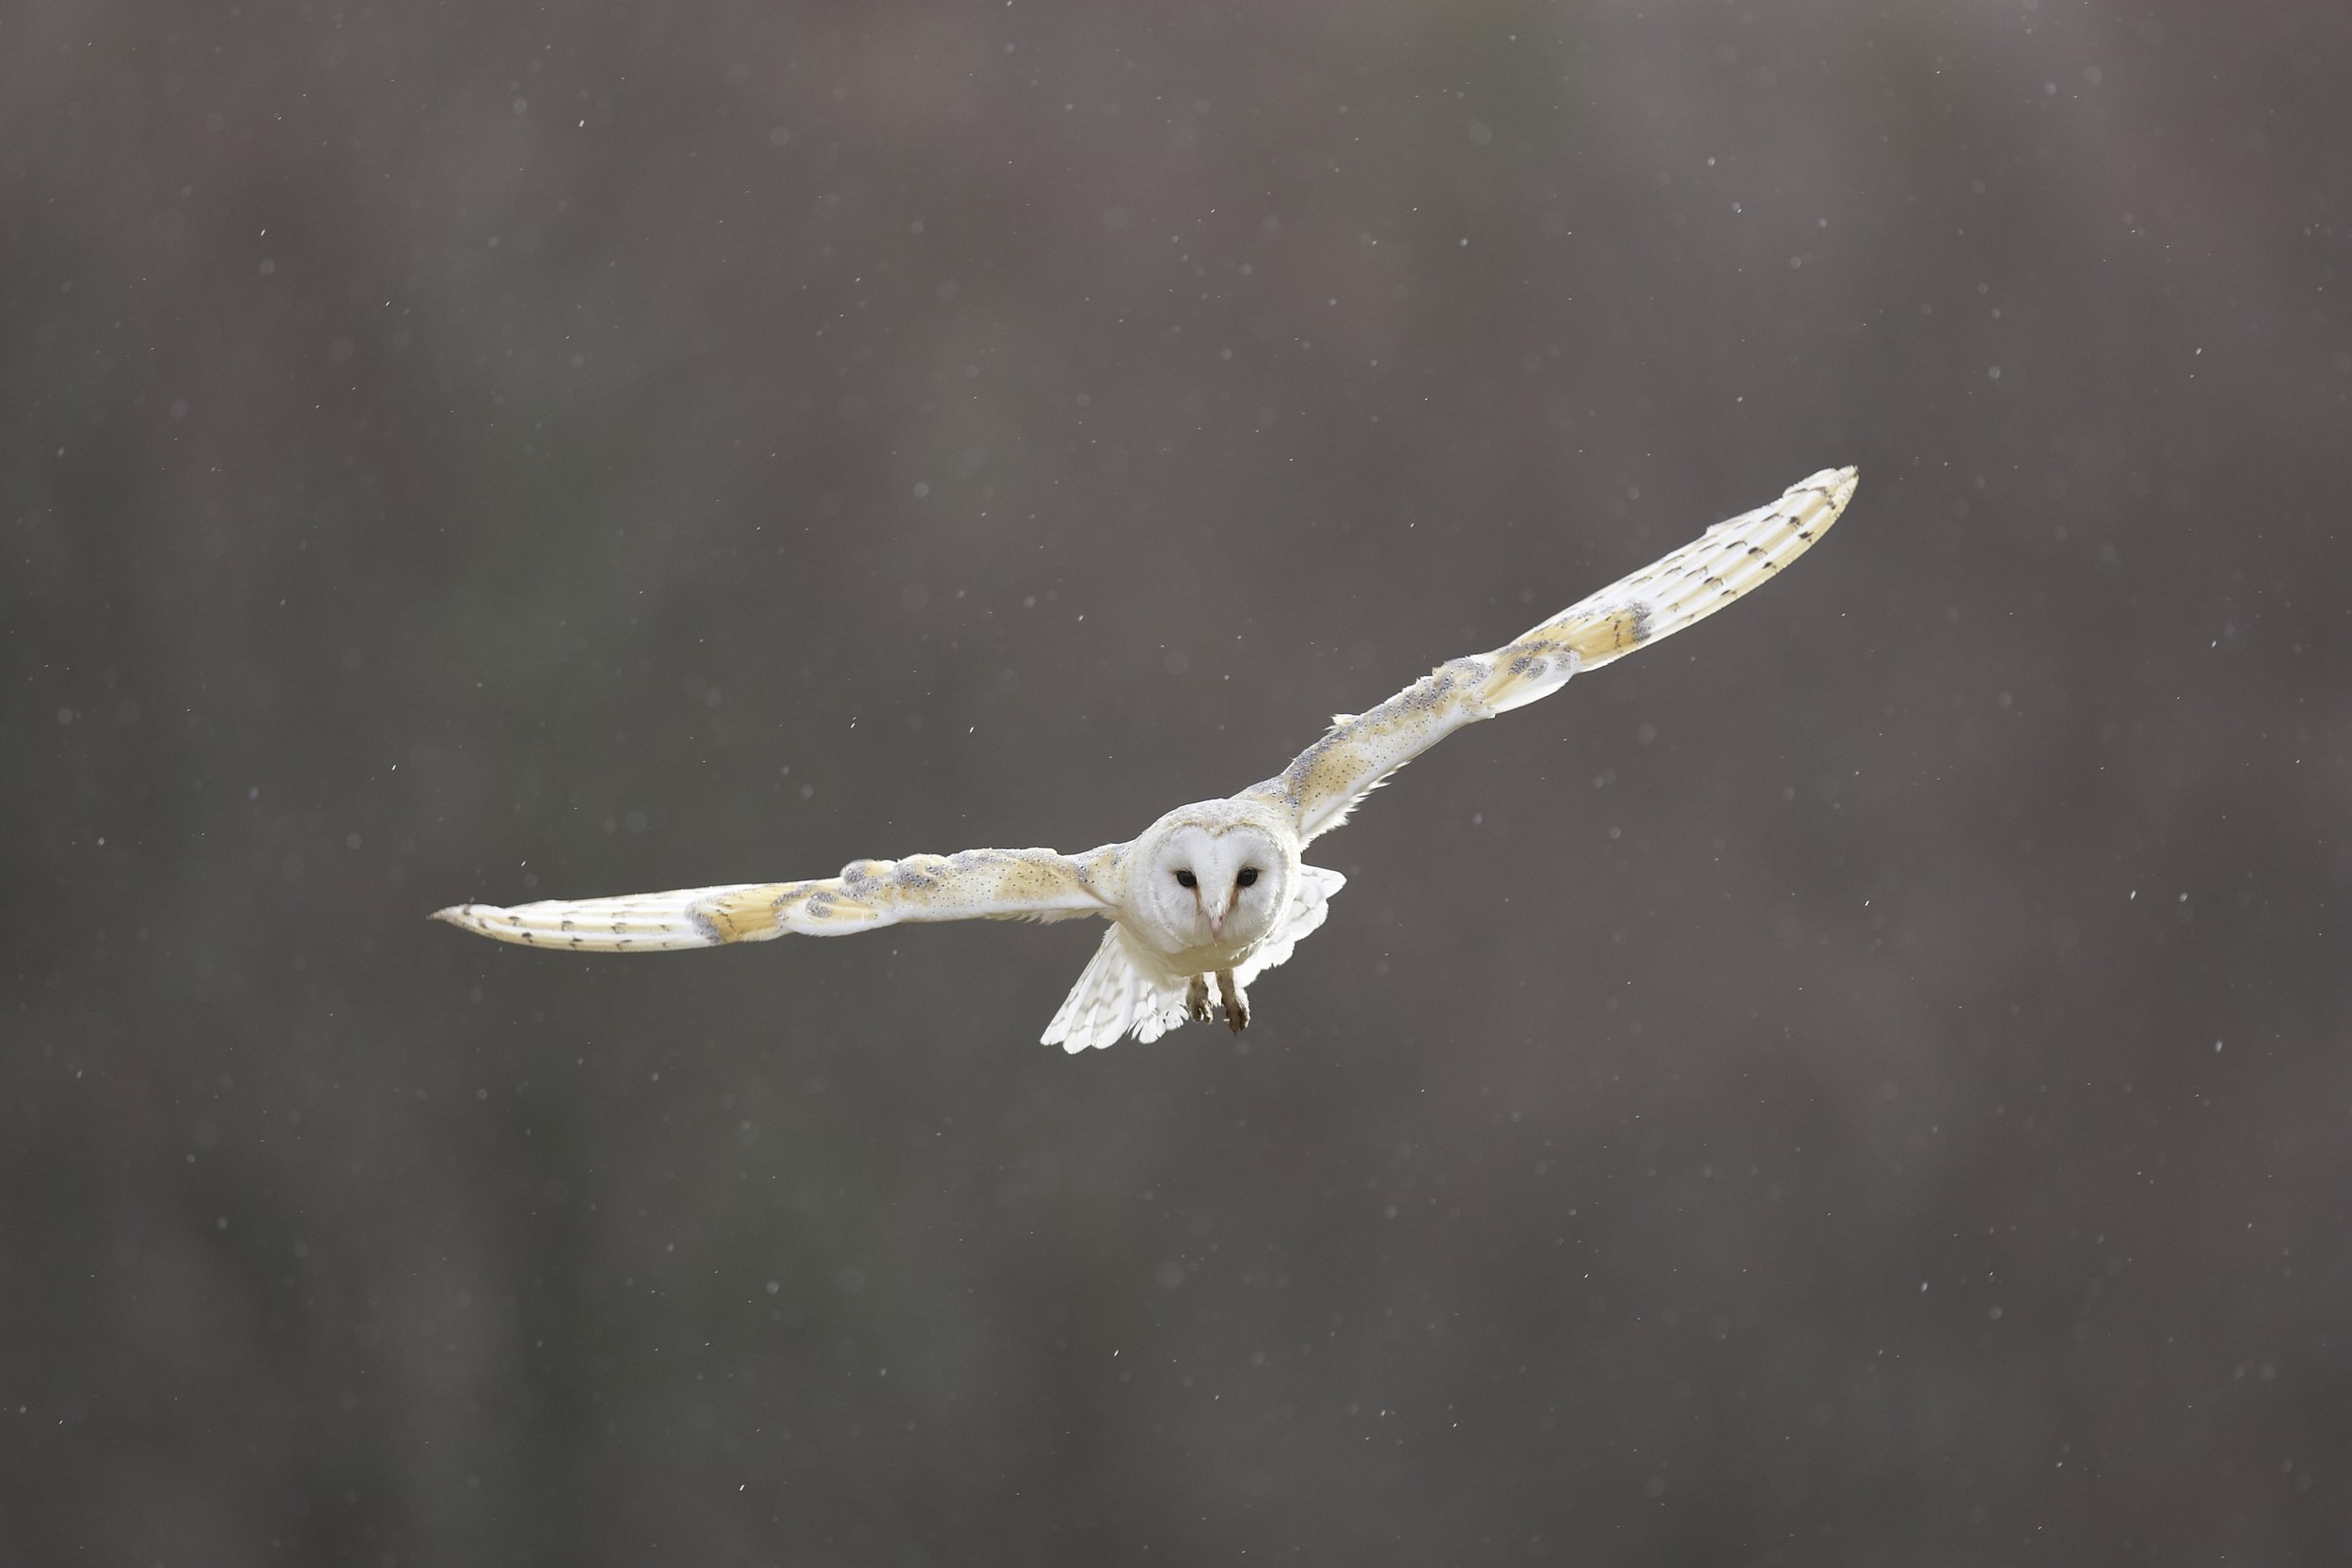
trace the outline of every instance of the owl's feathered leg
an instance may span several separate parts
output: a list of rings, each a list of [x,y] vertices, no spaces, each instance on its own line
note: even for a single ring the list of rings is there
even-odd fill
[[[1232,971],[1216,971],[1221,1002],[1230,1029],[1237,1035],[1248,1027],[1250,1018],[1246,992],[1235,979]]]
[[[1187,990],[1185,1006],[1189,1017],[1193,1022],[1207,1022],[1211,1016],[1207,974],[1196,974],[1191,977]]]

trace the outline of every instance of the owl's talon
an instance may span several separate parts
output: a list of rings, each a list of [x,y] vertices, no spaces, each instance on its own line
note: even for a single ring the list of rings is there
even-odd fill
[[[1231,971],[1218,971],[1216,975],[1222,1006],[1229,1027],[1233,1034],[1238,1035],[1248,1027],[1250,1016],[1246,993],[1237,983]]]
[[[1187,990],[1185,1005],[1189,1020],[1198,1022],[1207,1022],[1211,1017],[1207,975],[1197,974],[1191,977]]]

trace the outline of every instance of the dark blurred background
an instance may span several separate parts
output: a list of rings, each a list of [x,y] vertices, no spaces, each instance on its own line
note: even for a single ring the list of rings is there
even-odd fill
[[[758,5],[415,7],[18,0],[0,59],[0,1557],[11,1563],[2324,1563],[2352,1557],[2352,675],[2344,498],[2352,479],[2352,14],[2339,5],[2032,0],[1978,4]],[[1821,466],[1863,468],[1849,516],[1798,570],[1719,620],[1431,753],[1316,853],[1352,879],[1325,929],[1256,989],[1260,1023],[1070,1058],[1036,1043],[1100,928],[977,926],[594,962],[491,945],[425,921],[435,906],[826,874],[854,856],[1110,840],[1273,772],[1325,722],[1531,622]]]

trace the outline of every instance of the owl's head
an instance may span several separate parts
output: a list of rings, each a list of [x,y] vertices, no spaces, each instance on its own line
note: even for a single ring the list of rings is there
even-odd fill
[[[1170,954],[1197,948],[1236,953],[1260,942],[1273,930],[1290,898],[1298,859],[1289,836],[1253,815],[1235,811],[1230,802],[1215,802],[1170,812],[1142,836],[1130,865],[1129,899],[1155,940]]]

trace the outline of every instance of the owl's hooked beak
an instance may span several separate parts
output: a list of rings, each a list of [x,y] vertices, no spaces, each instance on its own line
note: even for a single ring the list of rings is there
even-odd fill
[[[1223,923],[1230,915],[1238,902],[1240,891],[1236,886],[1231,892],[1221,910],[1215,912],[1208,912],[1206,905],[1202,906],[1211,929],[1213,938],[1220,936]]]

